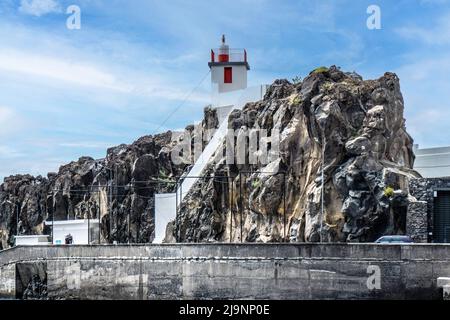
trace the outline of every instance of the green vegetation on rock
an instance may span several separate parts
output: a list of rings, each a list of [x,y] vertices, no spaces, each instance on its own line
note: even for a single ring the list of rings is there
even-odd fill
[[[323,73],[328,72],[329,69],[326,67],[323,66],[319,67],[313,70],[311,73]]]
[[[394,195],[394,190],[393,188],[388,186],[388,188],[387,186],[384,190],[384,194],[385,196],[390,198],[391,197]]]

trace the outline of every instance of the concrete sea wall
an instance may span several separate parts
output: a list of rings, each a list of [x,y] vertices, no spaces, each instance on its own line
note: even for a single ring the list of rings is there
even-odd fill
[[[45,296],[51,299],[274,299],[410,299],[414,298],[439,299],[442,295],[436,285],[436,278],[450,276],[450,245],[421,244],[407,245],[343,244],[169,244],[168,245],[116,246],[68,246],[18,247],[0,252],[0,298],[22,298],[26,287],[32,288],[33,272],[39,275],[41,283],[45,282]]]

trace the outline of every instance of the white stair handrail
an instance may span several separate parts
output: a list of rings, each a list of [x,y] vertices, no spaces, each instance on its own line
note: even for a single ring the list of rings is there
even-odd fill
[[[192,187],[198,180],[209,161],[218,149],[223,140],[225,139],[228,131],[228,119],[233,110],[241,110],[248,102],[262,99],[267,89],[267,86],[262,86],[252,87],[242,91],[232,93],[235,97],[234,101],[237,101],[232,106],[226,116],[213,136],[181,184],[176,190],[180,204],[188,193],[189,193]],[[229,94],[228,99],[233,96]],[[255,93],[251,91],[255,89]]]

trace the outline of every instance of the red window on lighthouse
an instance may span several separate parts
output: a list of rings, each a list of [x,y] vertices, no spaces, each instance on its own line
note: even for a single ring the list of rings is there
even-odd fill
[[[224,70],[224,83],[232,83],[232,67],[225,67]]]

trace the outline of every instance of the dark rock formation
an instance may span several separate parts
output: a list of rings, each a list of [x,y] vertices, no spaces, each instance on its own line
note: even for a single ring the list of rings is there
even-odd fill
[[[205,178],[195,185],[180,206],[178,218],[168,229],[171,234],[166,238],[181,242],[232,241],[269,242],[274,241],[313,242],[320,241],[372,241],[384,234],[405,234],[408,202],[408,179],[419,175],[411,169],[414,161],[411,137],[406,133],[399,79],[395,74],[387,73],[379,79],[365,81],[356,73],[344,73],[334,66],[330,68],[318,68],[301,82],[293,84],[286,80],[276,80],[268,90],[263,100],[247,104],[244,109],[233,111],[229,119],[229,128],[237,131],[237,135],[231,147],[236,149],[240,143],[248,146],[247,137],[252,128],[265,129],[269,135],[280,134],[279,150],[270,145],[270,161],[266,162],[257,157],[261,152],[248,147],[244,156],[259,159],[254,164],[242,163],[229,164],[223,153],[217,152],[204,172]],[[109,149],[105,158],[98,160],[86,157],[61,167],[58,173],[50,173],[47,178],[24,175],[8,177],[0,187],[0,249],[12,246],[17,224],[19,234],[36,234],[49,233],[43,222],[47,219],[101,218],[101,242],[149,242],[153,240],[154,218],[154,194],[174,191],[175,177],[185,175],[195,155],[194,149],[182,154],[185,161],[174,162],[171,153],[182,144],[192,146],[196,137],[203,136],[202,150],[210,138],[205,132],[218,126],[217,111],[206,107],[204,121],[199,126],[187,126],[186,131],[190,137],[169,132],[153,136],[142,137],[131,145],[122,145]]]
[[[315,70],[300,83],[294,85],[285,80],[277,80],[268,90],[263,101],[247,104],[243,110],[234,110],[229,120],[229,128],[238,130],[236,143],[242,143],[251,128],[262,128],[273,134],[277,129],[280,134],[280,152],[269,163],[245,164],[228,164],[220,152],[204,173],[210,179],[202,179],[193,189],[182,204],[174,230],[176,240],[182,242],[219,241],[320,241],[372,241],[383,234],[405,234],[406,214],[408,203],[408,179],[420,176],[412,170],[414,159],[411,137],[406,133],[403,115],[404,106],[398,77],[392,73],[387,73],[379,79],[365,81],[356,73],[345,73],[334,67]],[[322,189],[322,163],[324,167],[324,188]],[[322,192],[323,190],[324,212],[322,216]],[[251,151],[247,151],[247,157],[251,157]]]
[[[18,234],[50,234],[50,230],[45,230],[44,221],[53,218],[57,220],[90,218],[97,220],[100,214],[102,225],[102,241],[135,242],[149,242],[153,232],[153,194],[157,191],[173,188],[173,184],[158,184],[149,180],[166,179],[173,182],[172,177],[180,176],[184,168],[173,166],[169,160],[172,133],[168,132],[160,135],[143,137],[130,145],[122,145],[108,149],[106,159],[95,160],[86,156],[59,168],[59,172],[48,174],[48,178],[25,176],[14,176],[7,178],[0,188],[0,217],[1,247],[5,248],[12,245],[13,239],[12,235],[16,234],[16,215],[19,215]]]
[[[130,145],[123,144],[109,149],[105,158],[97,160],[86,156],[61,167],[57,173],[49,173],[47,178],[27,175],[8,176],[0,187],[0,250],[12,246],[16,232],[22,235],[51,234],[51,227],[45,226],[44,221],[53,218],[57,220],[90,218],[95,219],[101,218],[101,243],[111,243],[115,240],[119,243],[147,243],[152,241],[154,228],[154,193],[174,192],[177,177],[181,176],[187,167],[187,163],[174,164],[171,159],[172,150],[184,136],[170,131],[159,135],[142,137]],[[216,126],[217,122],[215,111],[205,107],[205,120],[200,124],[186,129],[196,132],[192,137]],[[188,162],[192,155],[186,154]]]

